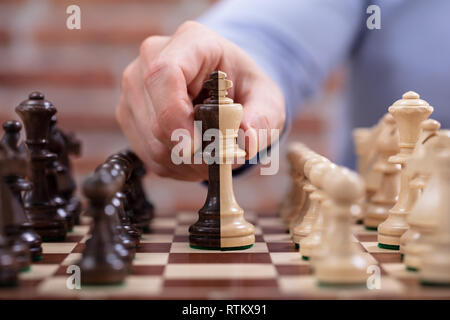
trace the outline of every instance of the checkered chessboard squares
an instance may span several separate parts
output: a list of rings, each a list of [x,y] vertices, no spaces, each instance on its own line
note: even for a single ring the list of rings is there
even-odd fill
[[[181,212],[175,215],[157,217],[152,221],[151,233],[143,235],[132,266],[131,271],[124,284],[117,286],[83,286],[81,290],[69,290],[65,284],[68,278],[67,267],[79,261],[88,236],[89,226],[76,226],[63,243],[43,243],[44,256],[42,260],[33,264],[30,271],[20,274],[21,285],[16,289],[0,290],[0,297],[7,296],[11,298],[60,298],[75,299],[92,298],[107,299],[112,298],[131,299],[275,299],[330,298],[334,299],[371,298],[438,297],[450,297],[450,290],[441,290],[422,288],[418,285],[417,274],[404,269],[399,252],[377,248],[377,232],[365,230],[362,225],[352,226],[355,246],[379,267],[381,272],[381,289],[370,290],[365,287],[357,288],[321,287],[317,285],[310,262],[303,260],[295,248],[280,219],[274,214],[262,214],[246,213],[246,218],[256,226],[256,243],[251,249],[240,251],[218,251],[191,249],[188,245],[188,226],[196,221],[198,215],[193,212]]]

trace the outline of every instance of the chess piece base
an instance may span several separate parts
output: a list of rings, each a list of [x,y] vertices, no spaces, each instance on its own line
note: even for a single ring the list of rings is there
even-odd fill
[[[66,238],[67,228],[67,224],[65,220],[61,219],[59,215],[56,212],[56,208],[54,207],[43,206],[41,207],[33,206],[35,207],[26,207],[30,220],[29,224],[36,232],[42,239],[42,241],[52,242],[64,240]],[[52,217],[54,218],[43,219],[40,217]]]

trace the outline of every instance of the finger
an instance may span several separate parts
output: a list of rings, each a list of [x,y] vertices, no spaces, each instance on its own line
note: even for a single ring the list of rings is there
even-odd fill
[[[246,150],[248,153],[248,158],[254,157],[258,151],[265,149],[272,143],[271,139],[273,134],[272,130],[277,130],[280,135],[285,121],[284,98],[276,85],[269,80],[263,78],[260,80],[246,82],[245,86],[249,85],[253,88],[242,88],[242,102],[244,106],[243,118],[241,123],[241,127],[246,134],[247,139],[246,144]],[[268,139],[260,140],[265,135]],[[259,131],[265,129],[265,133]]]
[[[170,144],[170,136],[173,131],[180,128],[187,129],[193,135],[193,109],[191,97],[200,91],[201,85],[207,73],[215,69],[221,60],[222,52],[220,45],[217,45],[217,39],[213,37],[209,40],[208,32],[202,33],[196,28],[181,28],[163,49],[153,63],[145,66],[146,72],[144,78],[146,90],[153,104],[157,119],[160,124],[165,124],[161,127],[162,135],[157,137],[165,143]],[[203,41],[191,41],[199,38]],[[193,89],[188,92],[188,86]]]

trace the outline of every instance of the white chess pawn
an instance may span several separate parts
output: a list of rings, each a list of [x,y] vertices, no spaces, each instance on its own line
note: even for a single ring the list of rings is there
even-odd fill
[[[431,174],[431,161],[428,161],[427,154],[432,152],[427,149],[427,144],[432,138],[437,136],[437,133],[440,127],[440,123],[437,120],[429,119],[421,123],[422,132],[418,142],[408,162],[407,170],[410,180],[409,187],[412,194],[419,196],[424,188]],[[407,219],[407,221],[410,227],[402,236],[400,240],[400,251],[404,254],[406,254],[406,247],[412,242],[419,239],[423,230],[426,233],[431,231],[431,226],[435,221],[432,216],[432,210],[425,210],[423,213],[413,209],[414,214],[410,214]],[[409,249],[408,263],[404,262],[410,270],[415,270],[418,268],[417,259],[414,258],[415,255]],[[430,219],[426,218],[428,213],[430,213]],[[427,201],[426,199],[422,201]]]
[[[434,150],[434,167],[433,174],[438,177],[439,202],[438,209],[438,222],[436,232],[431,241],[431,247],[421,256],[420,267],[420,279],[423,284],[438,285],[450,286],[450,182],[450,132],[448,131],[429,142]]]
[[[314,193],[319,204],[317,212],[317,216],[312,227],[310,234],[306,237],[300,240],[300,254],[302,255],[302,259],[307,260],[314,256],[315,252],[314,252],[320,245],[323,233],[326,229],[328,225],[328,220],[323,207],[323,202],[327,199],[327,195],[323,190],[324,185],[327,183],[328,174],[337,166],[329,162],[320,162],[313,166],[310,173],[310,180],[317,189]]]
[[[393,207],[397,200],[399,189],[399,181],[400,165],[389,163],[388,158],[399,151],[398,144],[398,133],[394,118],[388,113],[383,119],[383,129],[379,135],[376,143],[376,147],[379,157],[373,169],[381,174],[381,179],[380,184],[375,194],[370,198],[366,208],[366,212],[364,220],[365,227],[370,230],[376,230],[379,224],[388,218],[388,211]]]
[[[358,285],[365,284],[367,279],[367,268],[369,264],[368,260],[353,244],[351,229],[351,208],[365,193],[365,187],[363,181],[356,173],[344,168],[340,168],[342,169],[333,171],[332,176],[328,177],[327,182],[324,187],[329,199],[326,203],[329,213],[334,220],[335,228],[328,238],[328,251],[326,255],[315,262],[315,275],[319,283],[325,285]]]
[[[318,155],[310,150],[306,150],[299,156],[297,160],[296,165],[298,167],[298,171],[301,171],[301,178],[297,179],[297,183],[296,187],[299,191],[301,190],[303,197],[302,205],[297,207],[294,216],[289,224],[289,233],[292,238],[295,227],[301,224],[306,213],[310,205],[309,194],[304,188],[307,183],[309,183],[304,170],[306,161]]]
[[[280,215],[284,223],[288,225],[292,215],[297,209],[297,207],[301,206],[304,199],[304,191],[299,188],[299,184],[301,184],[303,179],[303,168],[298,167],[298,158],[304,153],[308,150],[302,143],[295,142],[288,145],[287,158],[290,166],[290,170],[289,174],[291,179],[291,184],[290,189],[282,204],[280,211]]]
[[[301,240],[309,235],[312,229],[312,227],[317,217],[317,213],[320,207],[321,201],[321,196],[319,191],[318,193],[318,189],[311,181],[310,173],[314,165],[323,162],[329,162],[329,160],[322,156],[317,154],[305,162],[304,171],[305,175],[308,180],[304,187],[305,192],[309,194],[308,197],[309,201],[310,201],[308,209],[302,221],[298,226],[294,227],[292,237],[295,244],[296,248],[298,248]]]

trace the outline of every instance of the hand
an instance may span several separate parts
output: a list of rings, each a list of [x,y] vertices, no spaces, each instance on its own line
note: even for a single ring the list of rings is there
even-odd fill
[[[282,129],[285,121],[284,99],[279,88],[256,64],[242,49],[197,22],[186,22],[180,26],[172,37],[155,36],[149,37],[141,44],[139,56],[126,68],[122,76],[120,100],[116,112],[117,119],[132,148],[146,164],[150,170],[161,176],[193,181],[207,179],[207,165],[173,164],[171,160],[171,149],[177,142],[171,141],[172,131],[182,128],[190,131],[192,137],[194,130],[193,106],[192,101],[200,92],[203,83],[213,70],[221,70],[227,73],[229,79],[235,84],[228,94],[235,102],[243,104],[244,112],[241,127],[248,135],[250,141],[246,145],[246,150],[249,157],[253,157],[259,148],[257,129]],[[257,147],[249,150],[252,145]]]

